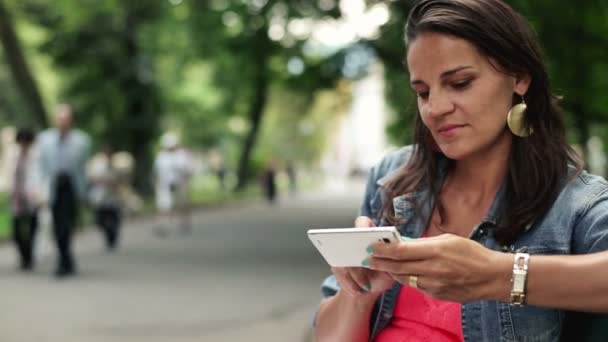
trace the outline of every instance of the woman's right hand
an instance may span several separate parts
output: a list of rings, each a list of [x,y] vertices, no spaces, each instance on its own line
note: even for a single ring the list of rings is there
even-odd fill
[[[332,267],[332,271],[342,289],[352,296],[358,296],[368,294],[379,295],[394,285],[395,281],[387,272],[376,271],[363,267]],[[371,219],[365,216],[360,216],[355,221],[355,226],[360,228],[375,227],[375,225]]]

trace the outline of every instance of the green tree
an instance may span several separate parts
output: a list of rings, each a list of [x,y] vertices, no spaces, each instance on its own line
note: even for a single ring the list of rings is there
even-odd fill
[[[336,79],[336,74],[330,70],[319,67],[318,61],[309,61],[313,64],[306,70],[307,76],[299,77],[297,82],[291,82],[287,68],[288,61],[300,61],[303,65],[307,61],[302,52],[302,47],[307,37],[288,37],[288,39],[272,39],[269,35],[274,30],[284,29],[293,18],[312,18],[324,16],[335,16],[339,14],[336,7],[322,9],[314,2],[295,0],[288,1],[262,0],[246,2],[245,1],[224,1],[192,2],[192,16],[193,30],[199,33],[197,44],[203,58],[213,59],[215,68],[215,83],[230,92],[223,98],[222,109],[227,113],[246,117],[248,124],[248,130],[243,139],[237,173],[238,180],[236,190],[242,190],[250,176],[250,162],[267,105],[271,86],[277,82],[287,85],[299,84],[294,88],[310,94],[315,87],[327,86]],[[308,77],[313,78],[314,82],[309,82]]]
[[[413,1],[407,0],[398,0],[388,3],[390,15],[389,21],[380,28],[380,33],[376,39],[364,41],[374,49],[378,58],[385,65],[385,78],[386,84],[385,91],[388,104],[394,113],[393,121],[387,128],[390,139],[398,145],[407,144],[413,142],[413,119],[416,114],[416,105],[409,86],[409,75],[406,67],[404,31],[408,13],[413,5]],[[368,2],[368,6],[383,3],[382,1],[373,0]]]
[[[590,0],[578,3],[576,7],[570,6],[556,6],[555,2],[546,0],[531,1],[511,1],[513,6],[522,12],[532,23],[536,30],[549,62],[549,70],[556,93],[563,97],[562,104],[568,115],[567,119],[572,129],[570,131],[571,139],[579,144],[584,149],[589,138],[592,125],[600,123],[608,124],[608,100],[605,95],[608,91],[608,83],[605,76],[608,71],[608,23],[608,3],[604,0]]]
[[[47,115],[38,87],[29,67],[16,32],[13,19],[8,7],[3,0],[0,0],[0,41],[4,49],[4,59],[8,63],[10,72],[19,91],[24,100],[23,102],[29,107],[29,114],[20,113],[19,117],[13,115],[14,122],[37,128],[42,128],[48,125]]]
[[[108,143],[131,152],[136,157],[135,184],[138,189],[146,191],[150,188],[151,147],[158,134],[162,107],[154,73],[154,58],[142,48],[143,42],[149,38],[145,36],[146,26],[153,25],[156,19],[163,14],[167,2],[117,1],[89,2],[85,4],[78,0],[63,0],[51,2],[39,0],[33,0],[22,3],[24,11],[48,32],[48,38],[41,48],[42,52],[51,56],[64,82],[63,99],[74,106],[78,123],[94,136],[95,140],[101,144]]]

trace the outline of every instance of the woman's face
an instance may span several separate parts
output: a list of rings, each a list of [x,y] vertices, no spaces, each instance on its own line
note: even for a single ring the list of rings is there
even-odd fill
[[[417,102],[422,121],[429,130],[442,151],[449,158],[459,160],[486,152],[500,144],[509,144],[512,137],[506,126],[507,115],[512,105],[512,97],[514,93],[525,94],[529,84],[529,78],[518,79],[498,71],[490,62],[488,58],[480,54],[476,48],[466,40],[439,33],[423,33],[410,43],[407,58],[412,89],[417,93]]]

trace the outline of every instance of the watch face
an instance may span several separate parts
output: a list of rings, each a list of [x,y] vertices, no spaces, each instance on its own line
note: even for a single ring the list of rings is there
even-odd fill
[[[525,281],[527,273],[527,272],[519,270],[515,270],[513,273],[513,283],[512,292],[518,292],[523,293],[525,288]]]
[[[524,288],[524,277],[522,276],[517,276],[514,278],[513,287],[513,291],[522,292],[523,292]]]

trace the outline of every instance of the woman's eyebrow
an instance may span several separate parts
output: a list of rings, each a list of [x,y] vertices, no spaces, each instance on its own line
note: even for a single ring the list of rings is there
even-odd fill
[[[440,77],[442,79],[450,76],[462,70],[469,69],[473,69],[473,66],[460,66],[453,69],[443,72]]]
[[[443,79],[452,75],[462,70],[469,69],[473,69],[473,66],[467,65],[463,66],[459,66],[441,73],[440,78]],[[423,84],[425,83],[421,80],[416,79],[411,81],[411,85],[414,86],[419,84]]]

